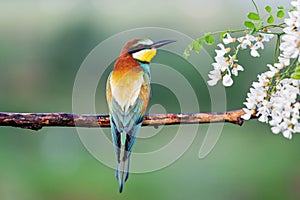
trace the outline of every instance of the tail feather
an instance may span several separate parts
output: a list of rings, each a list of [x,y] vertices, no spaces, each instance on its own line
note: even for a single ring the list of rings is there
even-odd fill
[[[121,150],[121,155],[123,155],[117,164],[116,171],[116,177],[118,181],[119,185],[119,192],[121,193],[123,189],[124,184],[128,178],[129,176],[129,168],[130,158],[125,154],[127,154],[126,150],[124,153],[124,150]]]
[[[126,130],[128,131],[120,130],[119,130],[113,116],[110,118],[111,122],[113,143],[114,143],[115,150],[117,161],[117,163],[115,175],[118,181],[119,187],[119,192],[121,193],[123,189],[124,185],[124,184],[127,180],[129,176],[129,169],[131,150],[139,129],[141,126],[141,122],[142,118],[139,119],[138,124],[130,124],[132,125],[131,129]]]

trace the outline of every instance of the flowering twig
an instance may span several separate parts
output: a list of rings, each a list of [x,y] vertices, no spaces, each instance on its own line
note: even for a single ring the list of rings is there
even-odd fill
[[[280,53],[274,65],[268,65],[270,70],[265,72],[258,76],[258,81],[253,83],[245,103],[246,107],[245,112],[251,115],[251,110],[258,110],[259,121],[267,123],[272,127],[271,130],[276,134],[283,133],[284,137],[291,139],[293,133],[300,132],[299,113],[300,106],[299,102],[296,102],[297,98],[300,94],[299,84],[300,74],[300,68],[299,64],[300,54],[300,42],[299,44],[300,36],[299,26],[300,20],[300,0],[294,1],[290,3],[294,6],[294,10],[289,12],[289,18],[285,19],[286,26],[283,30],[282,43],[278,37],[277,40],[275,54],[280,50]],[[246,113],[243,117],[246,119],[249,117]]]
[[[288,13],[288,17],[284,19],[283,23],[274,24],[276,16],[278,21],[284,17],[286,9],[282,6],[278,6],[275,10],[268,6],[265,7],[266,14],[262,16],[254,0],[251,0],[255,8],[255,12],[249,12],[247,16],[248,20],[244,22],[245,30],[225,31],[220,35],[221,40],[216,51],[216,55],[214,58],[213,69],[208,75],[210,79],[207,83],[211,86],[215,85],[221,80],[222,84],[226,87],[233,85],[234,81],[232,77],[238,76],[239,71],[244,71],[244,67],[239,64],[238,57],[239,51],[245,49],[250,49],[250,55],[253,57],[260,57],[259,51],[264,49],[264,43],[270,41],[276,35],[276,43],[274,53],[274,60],[273,64],[267,64],[268,70],[262,73],[257,76],[258,80],[253,83],[247,96],[244,109],[245,113],[242,118],[246,120],[250,119],[255,112],[258,120],[269,124],[273,133],[277,134],[282,133],[284,137],[291,139],[294,133],[300,132],[300,104],[297,100],[300,94],[300,0],[295,0],[291,2],[292,8]],[[208,33],[197,40],[188,48],[197,52],[202,45],[202,40],[208,45],[214,44],[214,35]],[[243,35],[235,37],[236,32]],[[234,36],[229,35],[235,33]]]

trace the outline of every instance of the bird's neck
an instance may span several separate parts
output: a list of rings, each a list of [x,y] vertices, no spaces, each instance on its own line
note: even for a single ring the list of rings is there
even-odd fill
[[[139,62],[138,60],[139,65],[142,67],[144,72],[146,72],[150,77],[150,68],[149,63]]]
[[[114,67],[114,71],[116,72],[118,71],[123,73],[129,71],[143,70],[145,72],[150,76],[150,70],[149,63],[141,62],[134,59],[130,54],[126,53],[127,54],[121,54],[119,58],[117,59],[115,64]]]

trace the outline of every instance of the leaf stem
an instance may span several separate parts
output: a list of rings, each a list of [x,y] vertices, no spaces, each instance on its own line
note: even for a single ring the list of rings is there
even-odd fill
[[[284,28],[285,23],[281,23],[279,24],[273,24],[265,26],[263,27],[267,29],[270,28],[282,28],[280,29]]]
[[[234,33],[243,32],[247,30],[245,29],[239,29],[235,30],[232,30],[218,31],[208,33],[211,35],[214,35],[224,33]],[[203,38],[205,35],[202,37]]]
[[[265,34],[269,34],[273,35],[280,36],[284,34],[284,32],[268,32],[260,31],[256,31],[259,33]]]
[[[276,44],[274,52],[274,63],[277,63],[278,57],[278,55],[280,51],[279,52],[280,40],[280,35],[277,35],[276,40]]]
[[[254,0],[252,0],[252,2],[255,8],[258,15],[259,15],[259,11],[257,5]]]
[[[284,69],[284,70],[278,81],[272,85],[269,89],[268,94],[270,94],[271,95],[275,90],[278,84],[285,78],[289,76],[290,76],[290,72],[289,71],[293,68],[291,67],[295,66],[298,61],[298,56],[297,58],[293,60],[293,62],[286,68],[288,69]],[[274,79],[273,78],[275,77],[272,77],[271,82],[272,83]]]

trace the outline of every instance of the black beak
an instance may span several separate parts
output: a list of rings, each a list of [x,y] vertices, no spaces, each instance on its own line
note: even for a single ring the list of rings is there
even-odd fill
[[[158,48],[165,45],[175,42],[177,41],[173,40],[162,40],[157,42],[156,42],[151,45],[151,48]]]

